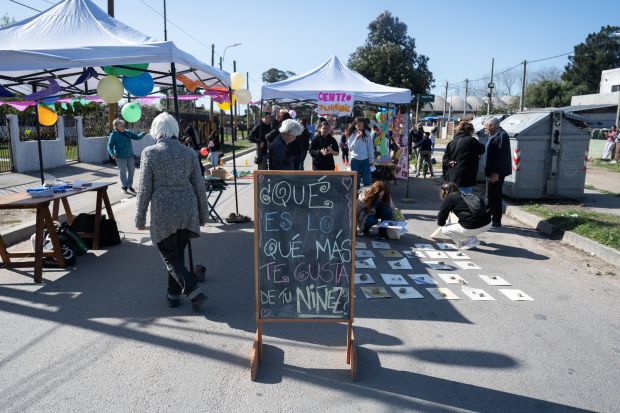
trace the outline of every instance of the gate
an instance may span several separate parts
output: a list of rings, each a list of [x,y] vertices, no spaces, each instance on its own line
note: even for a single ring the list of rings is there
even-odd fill
[[[78,162],[79,158],[77,142],[78,137],[77,124],[77,120],[72,117],[63,117],[64,123],[64,131],[65,151],[66,159],[67,163],[71,163]]]
[[[10,133],[8,124],[8,120],[4,114],[0,114],[0,172],[11,172],[12,170],[11,158],[10,141]]]

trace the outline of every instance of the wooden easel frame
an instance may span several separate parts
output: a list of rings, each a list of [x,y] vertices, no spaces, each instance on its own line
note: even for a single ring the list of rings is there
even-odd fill
[[[345,322],[348,324],[347,331],[346,363],[350,365],[351,371],[352,381],[356,381],[357,375],[357,357],[352,326],[354,319],[354,299],[355,267],[355,248],[357,228],[356,224],[357,176],[357,172],[347,171],[270,171],[262,170],[254,172],[254,247],[255,269],[255,316],[257,324],[257,329],[252,351],[251,356],[251,380],[255,382],[257,373],[258,365],[263,360],[262,343],[262,323],[267,322],[271,323],[276,322],[322,322],[341,323]],[[258,227],[258,175],[326,175],[351,176],[353,188],[352,211],[352,243],[351,256],[352,262],[350,315],[349,319],[261,319],[259,305],[259,282],[258,259],[258,248],[257,248],[259,228]]]

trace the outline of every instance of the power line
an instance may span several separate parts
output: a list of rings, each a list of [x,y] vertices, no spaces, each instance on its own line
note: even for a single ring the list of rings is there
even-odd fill
[[[14,0],[10,0],[10,1],[25,7],[36,11],[38,12],[42,12],[41,11],[34,8],[18,2]]]

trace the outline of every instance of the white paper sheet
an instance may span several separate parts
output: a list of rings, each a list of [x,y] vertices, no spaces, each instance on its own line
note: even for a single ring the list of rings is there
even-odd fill
[[[426,254],[432,259],[447,259],[449,258],[447,254],[441,251],[428,251],[427,249]]]
[[[403,251],[405,255],[405,257],[410,258],[426,258],[424,254],[420,251]]]
[[[444,263],[443,265],[440,265],[438,261],[434,261],[432,262],[425,262],[424,264],[428,265],[431,269],[440,270],[452,270],[453,268],[449,265]]]
[[[443,279],[446,283],[451,284],[469,284],[462,277],[457,274],[438,274],[439,277]]]
[[[464,259],[471,260],[471,258],[464,253],[462,252],[456,251],[447,251],[446,254],[452,259],[456,260],[460,259]]]
[[[494,286],[510,286],[513,284],[511,284],[499,276],[479,275],[487,284]],[[495,277],[496,278],[491,278],[491,277]]]
[[[355,256],[359,258],[374,258],[375,256],[373,252],[369,250],[356,250],[355,252]]]
[[[435,248],[430,244],[414,244],[416,249],[421,250],[435,250]]]
[[[411,287],[391,287],[391,288],[398,297],[402,299],[424,299],[423,295],[418,292],[415,288]],[[406,288],[406,292],[402,294],[399,290],[402,288]]]
[[[73,186],[72,184],[73,189],[81,189],[83,185],[83,182],[79,180],[75,180],[77,181],[74,181]]]
[[[407,224],[406,222],[392,221],[387,220],[389,221],[382,221],[382,223],[378,226],[381,228],[388,228],[397,229],[404,228]]]
[[[391,248],[389,244],[385,242],[382,242],[372,241],[372,247],[374,248],[390,250]]]
[[[457,261],[454,263],[463,269],[469,270],[478,269],[478,270],[482,268],[472,262],[466,261]]]
[[[364,259],[356,259],[355,264],[355,268],[358,269],[376,269],[376,266],[372,258],[368,258]]]
[[[498,289],[498,291],[499,291],[505,295],[510,299],[513,301],[533,301],[535,300],[521,290],[513,289]]]
[[[443,250],[449,249],[453,250],[457,250],[458,248],[457,246],[453,244],[439,243],[438,242],[438,247]]]
[[[371,299],[376,298],[376,299],[383,298],[391,298],[391,296],[384,287],[361,287],[362,292],[363,292],[366,297]],[[372,295],[368,293],[374,288],[376,288],[380,291],[376,295]]]
[[[427,284],[436,285],[437,283],[430,275],[426,274],[407,274],[407,276],[411,278],[416,284],[422,285]]]
[[[359,273],[356,273],[355,276],[355,284],[374,284],[375,282],[373,278],[372,278],[370,274],[364,274],[367,276],[367,280],[363,280],[359,277],[363,274]]]
[[[367,247],[365,242],[356,242],[355,244],[355,248],[358,249],[366,249]]]
[[[384,257],[389,258],[400,258],[404,256],[395,250],[379,250],[379,251]]]
[[[408,285],[408,283],[405,279],[403,275],[395,274],[386,274],[382,273],[380,274],[384,281],[387,285]]]
[[[373,165],[370,166],[370,171],[373,172],[376,170],[376,167]]]
[[[403,257],[403,259],[396,261],[388,261],[388,263],[392,269],[396,270],[407,269],[412,269],[412,268],[407,259]]]
[[[465,295],[471,299],[475,301],[497,301],[482,289],[477,289],[469,287],[463,287],[462,290]]]
[[[435,298],[438,300],[460,300],[460,298],[449,289],[447,288],[426,288],[433,296]]]

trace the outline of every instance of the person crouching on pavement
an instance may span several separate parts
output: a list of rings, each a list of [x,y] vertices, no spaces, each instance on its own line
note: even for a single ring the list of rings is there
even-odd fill
[[[113,121],[114,130],[110,134],[107,147],[110,155],[116,162],[119,168],[119,172],[121,183],[121,189],[126,194],[134,194],[137,192],[132,188],[135,168],[135,164],[132,140],[140,140],[146,135],[147,129],[143,127],[143,133],[136,134],[126,129],[126,124],[123,119],[118,118]]]
[[[168,271],[168,291],[167,298],[169,307],[178,307],[182,293],[191,301],[192,308],[196,311],[203,305],[207,298],[198,285],[184,263],[185,249],[190,238],[200,237],[200,226],[204,226],[208,217],[208,204],[197,156],[193,150],[185,146],[176,138],[179,133],[179,126],[174,117],[164,112],[155,118],[151,127],[152,134],[157,143],[145,149],[141,155],[140,184],[136,204],[135,225],[138,230],[145,230],[147,210],[151,203],[150,232],[152,243],[157,246]]]
[[[462,249],[470,249],[477,246],[481,243],[477,238],[477,236],[487,231],[491,228],[491,212],[482,198],[474,194],[463,194],[459,189],[457,185],[453,183],[444,183],[440,190],[440,198],[444,200],[437,217],[437,224],[442,227],[442,233],[454,240],[457,246]],[[458,218],[460,222],[446,224],[449,219],[450,212],[454,213]]]
[[[392,220],[396,218],[398,213],[391,200],[390,191],[384,182],[378,181],[361,191],[356,202],[357,220],[357,229],[364,235],[369,235],[371,227],[378,224],[379,221]],[[379,228],[378,233],[378,239],[382,240],[387,238],[387,228]]]

